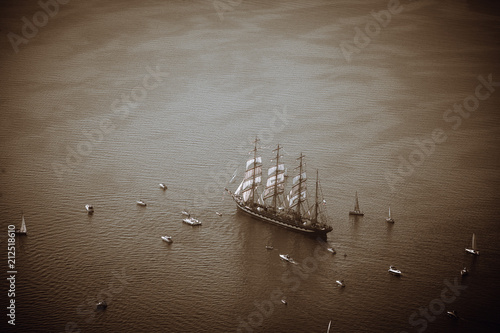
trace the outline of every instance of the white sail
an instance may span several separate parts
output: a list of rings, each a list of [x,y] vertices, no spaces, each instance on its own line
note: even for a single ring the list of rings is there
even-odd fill
[[[263,194],[264,199],[266,199],[274,195],[275,189],[276,186],[277,189],[277,194],[280,194],[284,192],[284,184],[282,183],[275,186],[272,186],[266,187],[266,188]]]
[[[389,212],[388,217],[391,218],[391,210],[389,206]]]
[[[292,208],[296,206],[299,202],[299,195],[297,194],[295,195],[291,196],[289,200],[289,207]],[[301,199],[302,201],[306,199],[307,193],[307,191],[302,191],[301,194]]]
[[[356,190],[355,200],[355,204],[354,211],[359,212],[360,208],[359,210],[359,204],[357,192]]]
[[[251,165],[255,162],[256,163],[262,163],[262,158],[260,157],[256,157],[255,159],[253,158],[247,161],[246,166],[247,171]]]
[[[280,164],[279,163],[278,168],[275,166],[269,168],[268,171],[268,176],[272,174],[276,173],[276,170],[281,171],[285,172],[283,171],[285,170],[285,166],[284,164]]]
[[[243,185],[244,181],[242,181],[239,186],[235,192],[236,195],[239,195],[240,194],[243,187]]]
[[[276,182],[279,184],[284,183],[285,179],[284,175],[282,174],[278,174],[278,176],[272,176],[267,179],[266,187],[274,186]]]
[[[26,233],[27,231],[25,222],[24,213],[22,216],[22,222],[20,230],[22,233]]]
[[[300,179],[303,182],[307,181],[306,180],[306,172],[304,172],[300,175],[298,175],[293,178],[293,180],[292,184],[294,185],[298,183]]]
[[[243,201],[246,202],[249,200],[251,193],[251,191],[246,191],[244,192],[243,193]]]
[[[244,179],[246,180],[252,178],[253,178],[254,172],[256,176],[258,176],[262,174],[262,168],[261,166],[257,166],[257,167],[250,169],[245,172]]]

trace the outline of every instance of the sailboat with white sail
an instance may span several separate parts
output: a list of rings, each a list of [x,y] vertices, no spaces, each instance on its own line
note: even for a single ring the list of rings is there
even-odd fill
[[[386,217],[386,222],[390,223],[394,223],[396,221],[392,218],[391,214],[391,210],[389,206],[389,213],[387,219]]]
[[[22,214],[22,221],[21,228],[15,230],[15,234],[22,235],[27,235],[27,230],[25,220],[24,214]]]
[[[251,152],[253,156],[247,161],[244,177],[240,184],[234,193],[226,189],[236,203],[237,208],[257,219],[307,234],[325,237],[328,232],[332,231],[332,227],[326,224],[325,214],[321,211],[319,182],[317,176],[316,183],[315,202],[312,206],[308,206],[307,199],[308,195],[306,183],[307,178],[305,170],[304,155],[301,154],[299,158],[298,174],[292,180],[292,187],[285,199],[285,184],[287,179],[285,166],[280,160],[280,152],[282,148],[279,144],[273,152],[276,152],[275,163],[268,170],[268,178],[262,194],[258,195],[259,187],[262,181],[262,157],[258,155],[257,140],[256,138],[254,148]]]
[[[474,255],[479,255],[479,251],[477,249],[475,233],[474,232],[472,236],[472,241],[471,246],[470,248],[466,248],[465,251]]]
[[[355,197],[355,201],[354,210],[349,212],[349,215],[364,216],[364,213],[360,210],[358,198],[357,191],[356,192]]]

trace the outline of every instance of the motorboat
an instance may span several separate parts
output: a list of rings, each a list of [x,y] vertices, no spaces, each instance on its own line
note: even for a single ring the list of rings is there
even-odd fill
[[[97,309],[99,310],[103,310],[107,308],[107,303],[104,301],[99,301],[96,306]]]
[[[330,247],[326,249],[333,254],[336,254],[336,252],[334,248]]]
[[[136,205],[143,206],[147,206],[147,205],[143,200],[139,200],[135,202],[138,204]]]
[[[457,312],[454,310],[450,310],[452,311],[447,311],[447,315],[451,318],[456,320],[459,319]]]
[[[222,213],[218,212],[215,213],[219,216],[222,216]]]
[[[265,248],[268,250],[272,250],[275,248],[273,246],[267,245]]]
[[[85,207],[86,211],[87,209],[88,214],[93,214],[94,212],[94,207],[92,205],[88,204],[86,204]]]
[[[172,243],[173,241],[171,236],[161,236],[161,239],[168,243]]]
[[[400,270],[399,270],[394,266],[390,266],[389,270],[387,271],[394,275],[399,276],[402,274]]]
[[[289,262],[294,264],[296,263],[293,258],[292,258],[287,254],[281,254],[279,255],[281,259]]]
[[[479,256],[479,251],[477,250],[476,239],[474,232],[472,236],[472,240],[471,247],[469,248],[465,248],[465,251],[471,254]]]
[[[342,288],[346,287],[345,286],[344,280],[336,280],[337,285]]]
[[[285,305],[287,305],[287,302],[285,298],[284,298],[280,300],[282,301],[281,302]]]
[[[202,223],[197,219],[193,217],[188,217],[182,220],[186,223],[193,226],[201,225]]]
[[[466,267],[464,266],[460,273],[461,273],[461,276],[465,276],[468,275],[468,271]]]
[[[190,216],[190,213],[184,210],[181,212],[181,213],[186,216]]]
[[[159,186],[161,189],[166,190],[167,190],[167,185],[163,183],[160,183]]]

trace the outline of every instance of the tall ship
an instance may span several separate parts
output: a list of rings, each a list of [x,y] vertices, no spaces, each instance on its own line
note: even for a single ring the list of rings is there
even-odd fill
[[[268,168],[266,185],[261,190],[262,174],[262,158],[258,153],[257,143],[260,140],[256,139],[254,149],[249,153],[253,156],[247,160],[243,179],[234,193],[226,189],[236,203],[238,209],[257,219],[303,233],[326,238],[326,234],[332,231],[332,227],[326,223],[326,214],[322,209],[322,205],[325,201],[320,196],[319,180],[317,171],[314,200],[314,204],[308,205],[308,193],[306,183],[307,178],[305,169],[304,154],[300,154],[298,160],[297,175],[293,176],[291,190],[285,195],[285,189],[288,178],[285,166],[281,161],[280,151],[282,147],[278,144],[277,148],[272,151],[276,153],[273,165]]]

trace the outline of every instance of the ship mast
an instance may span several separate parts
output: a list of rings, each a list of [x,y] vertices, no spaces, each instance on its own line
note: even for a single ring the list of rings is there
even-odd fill
[[[299,174],[298,193],[297,213],[300,217],[300,210],[302,201],[302,178],[303,160],[304,156],[301,152],[299,159],[298,157],[297,160],[300,160],[299,169]]]
[[[277,206],[278,186],[278,182],[279,164],[279,160],[280,154],[279,156],[280,147],[278,143],[277,148],[272,152],[276,151],[276,161],[275,180],[273,198],[273,203],[274,211],[277,211]]]
[[[318,210],[319,206],[318,199],[318,192],[319,182],[318,169],[317,172],[316,183],[315,200],[315,212],[313,220],[316,223],[318,220]]]
[[[257,137],[256,137],[254,141],[254,145],[253,154],[254,152],[253,161],[253,166],[252,171],[253,169],[252,175],[253,173],[252,179],[251,198],[251,205],[253,206],[255,202],[254,197],[255,197],[256,181],[256,176],[257,156],[257,144],[259,140]]]

